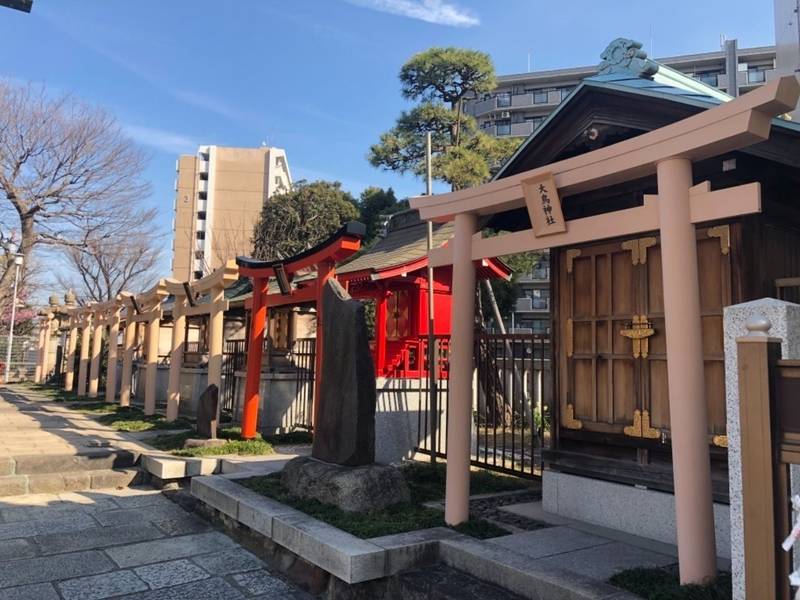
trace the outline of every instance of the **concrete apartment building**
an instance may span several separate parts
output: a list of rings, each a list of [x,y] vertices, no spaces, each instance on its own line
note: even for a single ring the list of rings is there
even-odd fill
[[[528,137],[583,79],[597,73],[597,65],[499,76],[496,90],[466,102],[465,111],[476,118],[481,129],[489,135],[500,137]],[[735,39],[725,43],[725,49],[718,51],[656,59],[661,63],[732,95],[739,95],[772,79],[776,74],[776,47],[772,46],[740,49],[736,48]],[[734,69],[727,67],[728,62],[737,64],[735,78],[728,76]],[[736,83],[735,92],[729,83],[735,79]]]
[[[251,237],[264,201],[275,193],[290,189],[292,182],[285,151],[274,147],[239,148],[208,145],[200,147],[195,155],[181,155],[176,164],[176,195],[174,208],[172,277],[182,281],[189,281],[201,278],[222,264],[226,259],[251,252]]]

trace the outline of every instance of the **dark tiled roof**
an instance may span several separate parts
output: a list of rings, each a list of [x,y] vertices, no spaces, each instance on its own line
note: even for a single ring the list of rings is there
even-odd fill
[[[337,273],[342,274],[351,273],[365,270],[376,271],[390,267],[400,266],[419,260],[427,255],[427,223],[419,220],[419,216],[417,210],[408,210],[393,216],[389,224],[386,236],[377,240],[374,244],[362,251],[345,264],[337,267]],[[453,234],[453,223],[433,224],[433,247],[439,247],[449,240]]]

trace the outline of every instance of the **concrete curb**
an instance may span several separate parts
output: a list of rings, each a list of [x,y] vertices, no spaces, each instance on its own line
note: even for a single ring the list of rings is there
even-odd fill
[[[385,536],[364,540],[242,486],[235,481],[257,473],[238,473],[233,475],[219,475],[196,477],[191,480],[191,493],[199,501],[349,584],[354,584],[390,577],[408,570],[441,562],[532,600],[635,600],[636,597],[606,583],[595,581],[572,572],[538,564],[526,557],[442,527]]]

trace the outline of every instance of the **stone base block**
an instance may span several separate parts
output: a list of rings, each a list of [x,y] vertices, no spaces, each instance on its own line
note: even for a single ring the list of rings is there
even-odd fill
[[[226,442],[226,440],[217,438],[191,438],[186,440],[184,444],[184,448],[213,447],[218,447],[224,445]]]
[[[677,544],[674,495],[664,492],[598,480],[550,470],[545,470],[543,477],[543,507],[545,511],[564,517],[594,524],[673,545]],[[724,559],[730,559],[731,555],[729,506],[714,503],[717,556]]]
[[[382,465],[371,465],[356,467],[349,467],[326,463],[310,457],[298,457],[288,462],[282,472],[281,481],[290,493],[303,498],[312,498],[324,503],[333,505],[347,512],[361,512],[381,509],[394,504],[410,501],[410,491],[401,472],[397,467]]]

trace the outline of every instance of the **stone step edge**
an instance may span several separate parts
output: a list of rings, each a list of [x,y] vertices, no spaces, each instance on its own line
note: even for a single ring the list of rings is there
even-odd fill
[[[0,476],[11,475],[24,475],[51,474],[70,472],[87,472],[110,469],[122,469],[135,466],[139,460],[140,454],[127,449],[115,448],[88,449],[74,454],[40,454],[5,456],[0,457]]]
[[[99,489],[120,488],[145,482],[146,474],[140,468],[121,468],[119,469],[105,469],[90,471],[77,471],[61,473],[53,473],[22,475],[10,475],[0,476],[0,497],[17,496],[45,493],[78,492]]]
[[[146,453],[141,454],[140,466],[152,476],[157,478],[163,482],[175,482],[194,477],[220,474],[225,475],[232,475],[245,474],[249,476],[262,475],[281,470],[283,466],[291,458],[270,460],[270,465],[260,464],[256,467],[250,468],[247,463],[237,462],[236,457],[226,456],[188,457],[177,456],[162,452]]]
[[[446,528],[427,529],[364,540],[237,484],[236,479],[247,478],[253,474],[242,473],[237,475],[196,477],[191,480],[191,493],[199,501],[276,543],[349,584],[359,583],[390,576],[439,561],[532,600],[541,598],[579,600],[632,600],[636,598],[609,584],[597,582],[569,571],[532,564],[532,560],[513,553],[489,542],[469,537]]]

